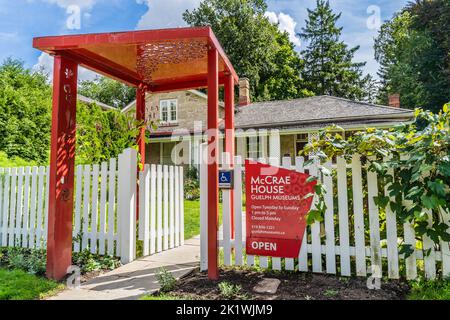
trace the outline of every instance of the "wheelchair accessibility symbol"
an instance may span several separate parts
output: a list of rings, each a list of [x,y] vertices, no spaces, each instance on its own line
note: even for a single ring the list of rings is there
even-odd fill
[[[219,173],[219,188],[224,189],[232,189],[233,187],[233,171],[231,170],[220,170]]]

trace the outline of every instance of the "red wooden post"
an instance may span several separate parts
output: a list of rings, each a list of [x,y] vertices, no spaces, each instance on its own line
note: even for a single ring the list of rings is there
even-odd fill
[[[232,169],[234,167],[235,145],[234,110],[234,80],[232,76],[227,74],[224,88],[225,92],[225,152],[229,153],[231,162],[230,165]],[[230,194],[230,202],[231,208],[230,207],[231,220],[231,239],[234,239],[234,225],[235,227],[234,218],[234,188]]]
[[[145,97],[146,95],[146,85],[140,84],[136,90],[136,120],[142,124],[142,122],[146,123],[145,115],[146,105]],[[141,127],[137,137],[137,144],[139,149],[140,159],[140,168],[138,168],[138,172],[144,170],[146,153],[146,145],[145,138],[146,126]],[[140,219],[139,218],[139,185],[137,186],[136,203],[136,220]]]
[[[218,127],[218,121],[219,117],[218,108],[218,54],[217,49],[213,48],[208,50],[208,107],[207,116],[208,138],[208,278],[211,280],[216,280],[219,278],[218,267],[218,242],[217,238],[218,224],[218,203],[219,199],[218,184],[218,140],[219,136]]]
[[[50,279],[61,280],[66,276],[68,267],[72,265],[72,227],[73,205],[74,175],[76,129],[77,76],[77,63],[61,56],[57,55],[54,60],[53,94],[52,115],[51,142],[49,192],[48,220],[46,276]]]
[[[146,87],[140,84],[136,90],[136,120],[140,121],[145,123],[146,119],[145,118],[146,102],[145,104]],[[146,128],[145,126],[141,128],[137,138],[137,143],[139,147],[139,151],[141,159],[141,163],[142,167],[141,170],[143,170],[145,163],[146,149],[145,136]]]

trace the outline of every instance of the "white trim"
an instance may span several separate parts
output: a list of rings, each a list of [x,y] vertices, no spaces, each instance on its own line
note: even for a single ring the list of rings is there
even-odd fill
[[[129,103],[126,107],[121,110],[122,113],[126,113],[132,109],[134,106],[135,108],[136,102],[136,100],[133,100],[133,101]]]

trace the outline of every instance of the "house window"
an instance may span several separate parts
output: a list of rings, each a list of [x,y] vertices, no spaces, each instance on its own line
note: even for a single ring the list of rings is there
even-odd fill
[[[298,134],[296,137],[296,154],[297,156],[301,154],[298,154],[304,149],[309,142],[309,135],[307,134]],[[308,157],[305,155],[301,155],[304,156],[306,160]]]
[[[173,99],[169,100],[162,100],[160,101],[161,119],[160,119],[162,123],[176,123],[177,121],[177,101],[176,99]]]
[[[247,139],[247,143],[248,157],[249,159],[256,160],[258,159],[258,136],[251,136]]]

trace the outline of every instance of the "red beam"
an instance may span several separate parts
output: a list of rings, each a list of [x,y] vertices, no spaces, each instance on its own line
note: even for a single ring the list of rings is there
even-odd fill
[[[84,34],[41,37],[37,37],[33,39],[33,47],[45,51],[63,50],[83,47],[88,45],[115,44],[140,44],[153,41],[172,40],[182,39],[207,38],[210,36],[210,27],[197,27],[193,28],[189,27],[187,28],[183,28],[161,29],[136,31],[118,32],[106,33]]]
[[[167,83],[155,85],[150,87],[149,91],[156,93],[160,93],[178,91],[196,89],[207,88],[208,84],[207,75],[205,75],[204,79],[193,79],[189,80],[183,79],[178,79],[172,83]],[[226,83],[226,76],[219,76],[219,85],[222,86]]]
[[[211,28],[209,28],[209,34],[210,44],[218,50],[218,52],[223,60],[227,70],[230,72],[234,80],[235,84],[238,84],[239,80],[239,77],[236,72],[227,55],[226,54],[217,38]]]
[[[208,109],[207,113],[208,135],[208,278],[215,281],[219,278],[218,265],[218,242],[217,238],[218,224],[218,203],[219,199],[218,184],[218,141],[219,137],[218,122],[219,117],[218,108],[218,89],[219,85],[218,76],[218,53],[216,49],[210,49],[208,52]]]
[[[76,127],[77,74],[77,63],[61,56],[56,56],[54,62],[53,93],[52,117],[49,192],[47,248],[47,257],[46,274],[48,278],[59,280],[64,278],[71,263],[72,257],[72,226],[73,204],[74,174]]]
[[[225,106],[225,150],[230,156],[230,164],[232,168],[234,167],[235,145],[234,109],[234,79],[232,75],[228,75],[226,80],[224,89],[225,93],[225,100],[224,98]],[[231,190],[230,195],[231,233],[231,238],[234,239],[234,190]]]
[[[69,50],[58,53],[72,60],[76,61],[82,66],[93,71],[127,84],[133,86],[137,86],[142,82],[138,74],[126,68],[111,61],[86,50]]]
[[[226,67],[226,70],[231,73],[236,84],[238,83],[238,77],[232,65],[215,35],[210,27],[198,27],[194,28],[180,28],[121,32],[74,35],[53,36],[47,37],[38,37],[33,39],[33,47],[53,55],[59,51],[72,51],[76,49],[82,49],[88,46],[109,45],[114,44],[119,45],[138,45],[158,41],[196,39],[204,39],[211,46],[217,50]],[[89,69],[89,64],[85,65]],[[103,69],[98,71],[103,73]]]

